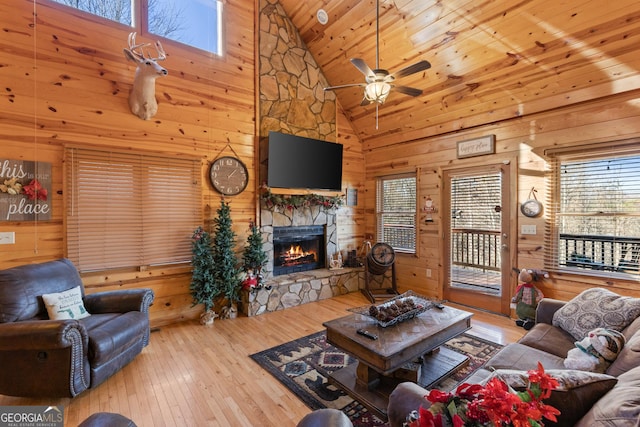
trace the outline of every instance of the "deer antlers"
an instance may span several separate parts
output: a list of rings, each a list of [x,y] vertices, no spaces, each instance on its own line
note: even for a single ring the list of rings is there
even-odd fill
[[[128,41],[129,51],[139,59],[144,61],[145,57],[145,52],[141,48],[145,47],[150,46],[150,43],[145,43],[135,44],[136,32],[131,32],[128,37]],[[153,61],[157,61],[166,59],[166,55],[164,50],[159,40],[155,42],[155,47],[159,57],[153,58],[149,57],[145,58]],[[140,49],[140,52],[137,50]]]

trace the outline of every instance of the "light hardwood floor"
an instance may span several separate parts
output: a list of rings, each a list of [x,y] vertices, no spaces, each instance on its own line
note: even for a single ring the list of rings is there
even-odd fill
[[[311,410],[269,374],[252,361],[248,355],[324,329],[321,323],[347,314],[346,309],[368,304],[368,300],[360,293],[352,293],[330,299],[255,317],[242,317],[232,320],[216,320],[214,326],[206,327],[194,321],[165,326],[152,333],[150,345],[129,365],[95,389],[87,391],[73,399],[32,399],[0,396],[0,405],[63,405],[65,409],[65,426],[75,426],[94,412],[104,411],[120,413],[133,419],[138,426],[293,426]],[[473,312],[471,333],[502,344],[516,341],[524,334],[524,330],[515,326],[513,319],[460,307]]]

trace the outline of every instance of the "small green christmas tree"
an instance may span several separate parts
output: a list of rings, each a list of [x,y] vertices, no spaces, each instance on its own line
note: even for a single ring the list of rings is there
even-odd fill
[[[221,291],[216,286],[214,280],[214,269],[213,254],[210,235],[202,227],[198,227],[194,232],[192,236],[192,279],[190,285],[190,289],[193,299],[193,305],[204,304],[206,312],[213,308],[215,298],[220,295]]]
[[[230,214],[230,210],[228,202],[221,200],[221,206],[217,211],[218,217],[214,219],[215,229],[215,235],[213,241],[213,282],[215,288],[221,290],[222,294],[226,297],[229,306],[240,301],[240,294],[241,282],[240,278],[237,259],[234,251],[235,247],[235,234],[232,229],[232,222]]]
[[[263,266],[264,266],[267,261],[267,255],[263,248],[263,243],[262,236],[257,226],[252,222],[250,225],[250,233],[247,239],[247,245],[244,250],[243,255],[243,267],[245,271],[252,270],[254,274],[259,275]]]

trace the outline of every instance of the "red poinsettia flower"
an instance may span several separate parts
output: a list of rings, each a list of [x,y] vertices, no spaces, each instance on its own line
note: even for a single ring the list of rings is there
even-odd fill
[[[512,425],[515,427],[528,427],[531,425],[530,420],[541,420],[542,415],[537,406],[534,402],[521,402],[513,407],[513,411],[510,416]]]
[[[457,387],[455,394],[461,398],[469,400],[474,399],[483,388],[480,384],[472,384],[464,383]]]
[[[442,427],[442,418],[440,414],[435,415],[427,409],[421,406],[419,409],[419,416],[418,420],[413,421],[410,425],[410,427]]]
[[[430,402],[435,403],[447,403],[454,396],[450,393],[444,392],[436,389],[432,389],[427,396],[427,398]]]
[[[457,414],[455,414],[452,418],[453,427],[464,427],[465,425],[465,421]]]
[[[457,427],[490,425],[497,426],[509,425],[515,427],[526,427],[542,425],[540,421],[544,418],[557,422],[556,416],[560,413],[557,409],[542,402],[543,399],[550,396],[552,390],[558,386],[558,381],[545,373],[542,365],[538,363],[538,369],[529,371],[529,385],[525,391],[515,392],[499,377],[492,378],[483,386],[477,384],[473,385],[465,383],[459,386],[453,394],[436,390],[432,390],[425,396],[432,404],[428,409],[420,408],[419,419],[411,423],[411,427],[439,427],[446,425]]]
[[[442,414],[436,414],[434,418],[436,418],[435,419],[434,423],[435,427],[445,427],[445,422]]]
[[[23,186],[23,191],[31,201],[36,199],[44,201],[48,200],[47,199],[48,193],[47,189],[43,188],[37,179],[33,179],[28,185]]]
[[[485,425],[489,423],[490,419],[483,406],[483,401],[479,400],[472,400],[467,403],[466,413],[467,417],[470,421],[474,421],[481,425]]]
[[[543,417],[550,420],[550,421],[557,422],[557,420],[556,415],[560,415],[561,411],[554,407],[540,402],[540,406],[539,406]]]
[[[535,391],[539,392],[538,399],[542,400],[550,397],[552,390],[558,387],[558,381],[554,378],[545,373],[542,363],[538,362],[538,369],[528,371],[529,380],[532,385],[532,387]]]
[[[512,413],[514,405],[517,405],[520,401],[519,397],[509,392],[509,388],[504,382],[497,378],[493,378],[487,382],[483,395],[484,399],[482,405],[488,417],[494,425],[501,425],[501,423],[510,421],[510,414]]]

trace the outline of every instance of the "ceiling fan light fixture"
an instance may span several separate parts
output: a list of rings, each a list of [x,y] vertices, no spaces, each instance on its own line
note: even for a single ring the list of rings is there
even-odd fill
[[[392,86],[388,83],[383,81],[382,82],[378,81],[367,84],[365,88],[365,97],[368,101],[383,104],[388,96]]]

